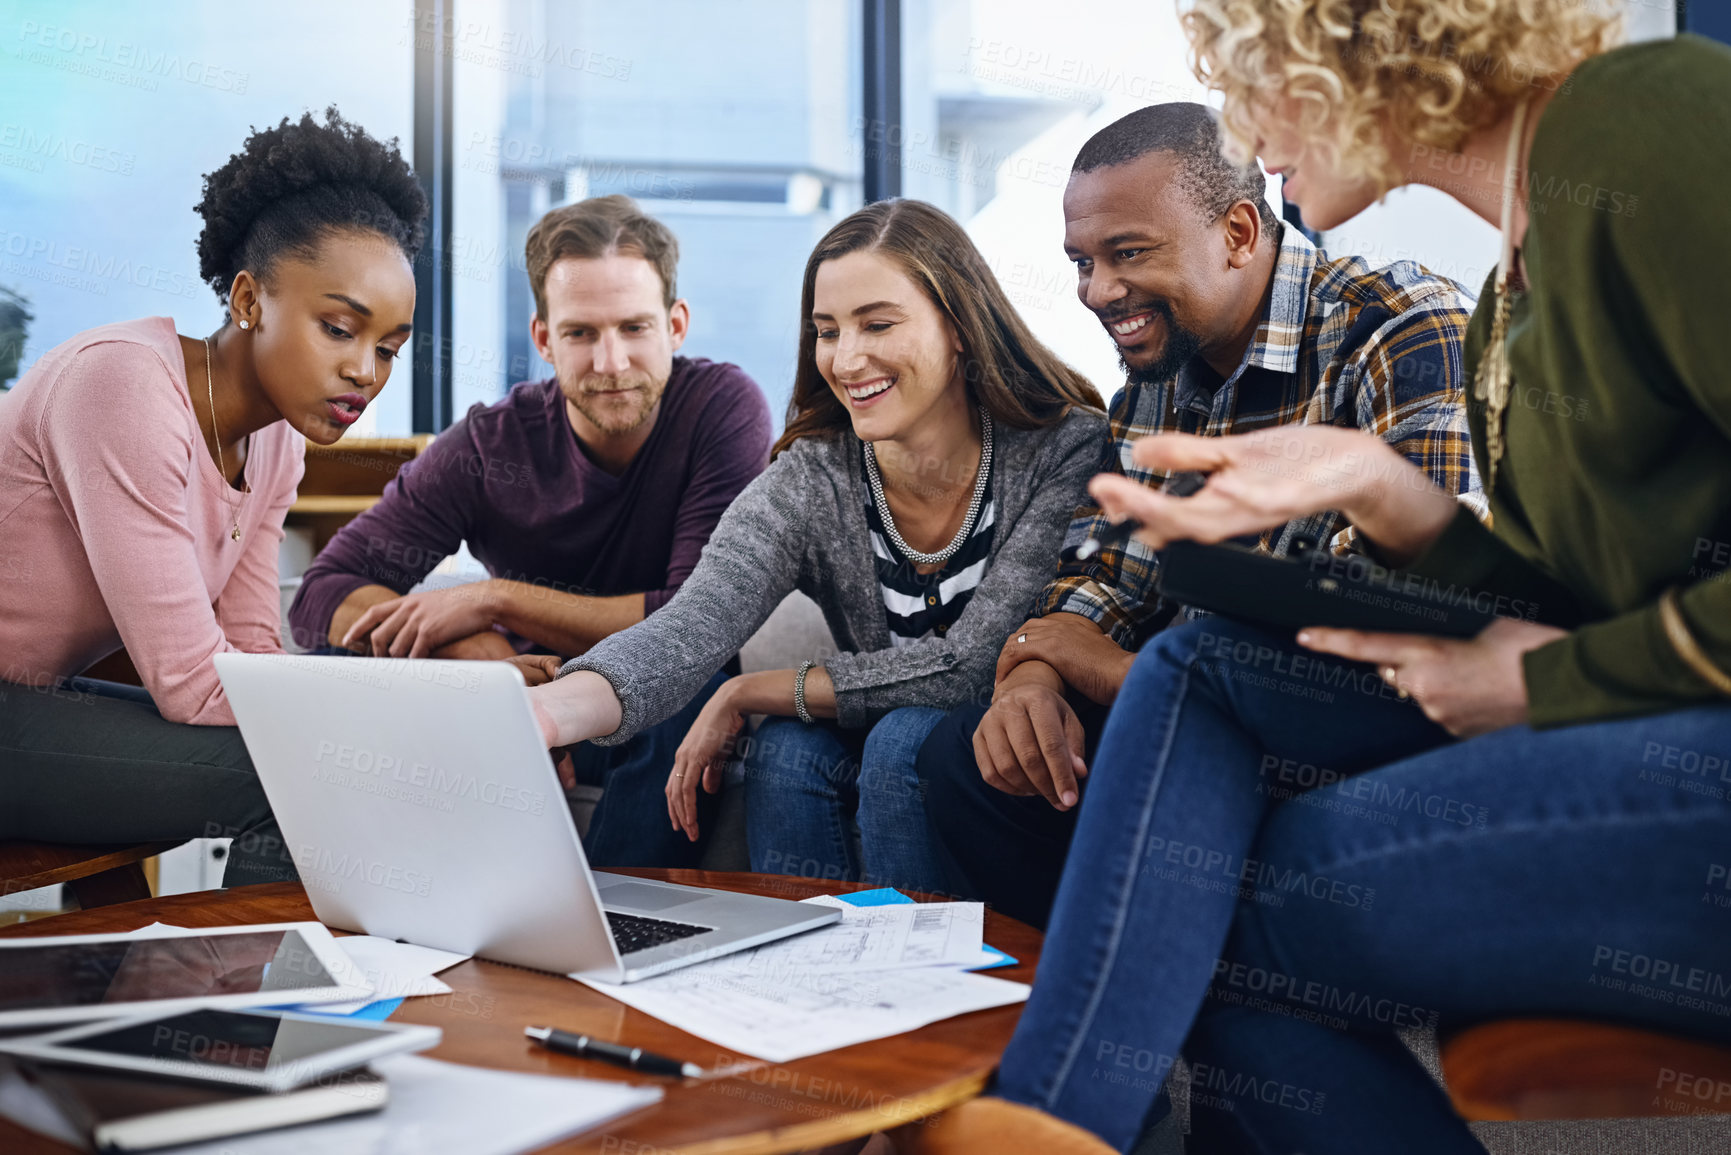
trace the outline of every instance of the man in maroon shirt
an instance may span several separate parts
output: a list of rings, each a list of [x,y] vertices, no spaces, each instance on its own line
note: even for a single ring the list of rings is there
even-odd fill
[[[305,648],[330,646],[382,656],[496,659],[530,648],[572,657],[665,604],[690,573],[722,512],[766,464],[773,429],[761,389],[737,366],[676,356],[689,328],[689,306],[676,295],[677,242],[670,231],[624,196],[608,196],[553,210],[530,231],[525,251],[537,309],[530,328],[538,353],[554,367],[555,379],[518,385],[496,405],[474,407],[399,473],[377,505],[342,529],[307,570],[289,615],[294,639]],[[623,746],[605,749],[585,744],[575,753],[578,780],[606,785],[585,845],[597,866],[694,865],[700,849],[669,827],[663,791],[677,745],[709,694],[707,690],[682,712]],[[412,594],[407,591],[462,544],[489,570],[484,582]]]

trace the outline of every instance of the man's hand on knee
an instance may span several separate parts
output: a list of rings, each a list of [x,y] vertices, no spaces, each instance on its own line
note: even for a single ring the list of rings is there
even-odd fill
[[[1084,733],[1079,719],[1060,692],[1041,678],[1010,679],[1001,685],[974,736],[975,759],[985,781],[997,789],[1018,796],[1040,795],[1059,810],[1071,809],[1079,799],[1077,780],[1088,773],[1083,759]]]
[[[1111,706],[1136,655],[1121,648],[1096,622],[1074,613],[1061,612],[1029,620],[1010,636],[1001,651],[996,670],[997,683],[1004,684],[1024,663],[1039,662],[1051,667],[1067,686],[1102,706]]]

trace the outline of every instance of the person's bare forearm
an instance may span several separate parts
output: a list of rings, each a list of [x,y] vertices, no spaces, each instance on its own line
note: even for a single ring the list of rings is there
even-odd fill
[[[1404,565],[1430,548],[1460,511],[1458,501],[1388,443],[1365,431],[1314,424],[1275,426],[1254,433],[1214,437],[1172,433],[1138,438],[1131,457],[1140,468],[1170,474],[1193,470],[1208,473],[1209,481],[1190,497],[1162,493],[1123,475],[1099,474],[1089,484],[1089,491],[1109,518],[1139,520],[1138,540],[1156,551],[1175,541],[1215,542],[1327,510],[1339,511],[1393,565]]]
[[[797,668],[756,672],[731,678],[724,682],[720,692],[729,694],[734,705],[741,713],[777,716],[796,716],[795,685]],[[807,674],[804,690],[806,710],[813,718],[834,718],[837,714],[835,694],[832,680],[824,667],[815,665]]]
[[[622,718],[622,706],[610,683],[601,675],[592,671],[579,671],[527,691],[544,739],[549,747],[560,747],[611,734],[619,728]]]
[[[994,700],[1001,696],[1022,686],[1033,685],[1043,686],[1059,694],[1064,694],[1067,689],[1066,681],[1053,666],[1041,660],[1034,659],[1020,662],[997,684],[993,696]]]
[[[1085,616],[1067,611],[1054,613],[1025,623],[1001,650],[997,670],[999,679],[1007,677],[1020,665],[1038,662],[1052,669],[1067,687],[1098,705],[1111,706],[1136,656],[1123,648],[1107,634],[1101,624]]]
[[[1421,556],[1449,525],[1461,509],[1457,498],[1437,487],[1430,477],[1409,461],[1396,455],[1399,463],[1394,469],[1387,469],[1377,483],[1356,491],[1341,510],[1364,537],[1372,544],[1378,556],[1393,566],[1405,566]]]
[[[467,637],[457,639],[432,651],[432,657],[445,660],[509,660],[517,655],[512,643],[502,634],[494,630],[487,630]]]
[[[343,639],[349,630],[366,611],[373,606],[403,596],[383,585],[369,584],[357,588],[344,599],[333,613],[328,634],[329,644],[340,647],[344,645]],[[365,639],[358,639],[356,645],[351,648],[360,653],[368,652],[365,645]]]
[[[497,602],[493,615],[495,622],[551,651],[566,656],[578,656],[611,635],[645,619],[645,594],[637,593],[607,597],[578,595],[526,583],[495,579],[489,583]]]

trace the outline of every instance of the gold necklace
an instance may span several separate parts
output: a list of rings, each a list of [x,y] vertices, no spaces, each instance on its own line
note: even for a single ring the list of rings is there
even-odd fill
[[[206,356],[207,382],[207,396],[209,400],[213,440],[216,446],[220,472],[225,486],[232,486],[227,477],[225,461],[215,412],[213,378],[211,368],[211,347],[209,337],[203,340]],[[238,512],[234,512],[231,539],[239,543],[242,536],[238,521]],[[243,492],[250,492],[250,488],[243,480]]]
[[[1506,159],[1503,197],[1501,209],[1502,244],[1494,290],[1495,294],[1491,332],[1475,376],[1474,397],[1485,405],[1486,445],[1489,474],[1485,486],[1487,497],[1494,488],[1499,463],[1504,451],[1504,426],[1507,407],[1512,388],[1512,378],[1507,346],[1507,337],[1512,306],[1508,284],[1513,264],[1514,246],[1513,228],[1514,202],[1519,156],[1528,104],[1522,99],[1514,111]]]

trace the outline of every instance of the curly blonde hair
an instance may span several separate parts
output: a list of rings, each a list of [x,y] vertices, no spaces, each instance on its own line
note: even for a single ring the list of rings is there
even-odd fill
[[[1387,149],[1388,129],[1398,139],[1443,150],[1456,150],[1471,132],[1494,122],[1524,94],[1559,87],[1580,61],[1614,46],[1621,38],[1621,17],[1602,0],[1197,0],[1180,18],[1191,41],[1192,67],[1201,83],[1224,93],[1224,133],[1230,158],[1247,158],[1256,143],[1253,115],[1285,97],[1297,103],[1299,135],[1305,144],[1328,155],[1348,179],[1369,178],[1384,192],[1399,178]]]

